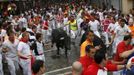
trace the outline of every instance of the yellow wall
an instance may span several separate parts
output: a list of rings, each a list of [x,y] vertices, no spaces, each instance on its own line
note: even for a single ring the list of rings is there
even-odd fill
[[[130,9],[134,8],[133,7],[133,0],[122,0],[122,8],[123,14],[127,14],[130,13]]]

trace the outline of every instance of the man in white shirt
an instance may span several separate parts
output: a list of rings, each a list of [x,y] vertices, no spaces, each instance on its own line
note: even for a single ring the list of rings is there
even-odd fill
[[[104,19],[104,15],[102,11],[102,9],[100,9],[97,13],[99,16],[100,21],[103,21]]]
[[[90,28],[94,33],[96,35],[100,38],[101,38],[100,34],[98,28],[99,30],[99,26],[100,24],[98,20],[95,20],[95,19],[92,15],[91,20],[89,23]]]
[[[108,26],[107,31],[106,29],[106,34],[103,36],[107,36],[105,37],[106,39],[106,44],[107,46],[112,43],[109,41],[113,38],[113,36],[115,29],[117,26],[115,23],[115,18],[113,17],[111,17],[111,22]],[[110,37],[110,40],[109,39]]]
[[[12,28],[16,28],[19,24],[18,21],[17,17],[18,19],[18,16],[14,16],[11,22],[11,25],[14,27]]]
[[[58,28],[59,28],[63,26],[63,14],[61,13],[57,13],[56,17],[57,27]]]
[[[50,16],[50,19],[49,22],[50,20],[51,30],[53,29],[56,29],[56,15],[53,11],[52,13],[52,16]]]
[[[126,20],[122,19],[119,21],[119,25],[115,28],[114,35],[113,40],[112,38],[113,45],[113,49],[114,51],[112,52],[116,53],[116,48],[118,44],[118,43],[122,41],[124,37],[124,35],[129,34],[131,31],[127,25],[126,26],[125,21]]]
[[[77,17],[77,21],[78,29],[78,34],[80,35],[84,34],[81,32],[82,30],[80,26],[83,21],[84,21],[80,12]],[[80,14],[80,15],[79,16],[79,14]]]
[[[50,17],[49,15],[46,15],[46,19],[44,20],[42,24],[42,28],[43,40],[44,43],[48,43],[50,40],[49,36],[51,35],[50,29],[51,30],[49,23]]]
[[[65,12],[63,20],[63,24],[66,25],[68,21],[68,14],[66,13]],[[64,29],[64,31],[69,32],[69,30],[68,26],[65,26]]]
[[[45,62],[44,49],[43,43],[42,40],[42,34],[41,33],[37,33],[36,35],[36,39],[34,53],[35,51],[36,61],[38,59],[39,60],[43,60]]]
[[[18,52],[18,55],[20,59],[20,64],[23,70],[23,75],[32,75],[31,68],[31,59],[32,53],[31,55],[30,47],[28,43],[29,38],[29,34],[26,32],[22,34],[22,38],[19,43],[18,46],[18,50],[17,48]]]
[[[24,16],[24,14],[21,14],[20,19],[19,17],[18,23],[19,23],[21,27],[26,27],[27,29],[27,23],[28,25],[27,20]]]
[[[19,62],[17,54],[17,47],[19,42],[16,38],[15,40],[15,36],[14,32],[8,32],[8,40],[5,40],[3,43],[3,45],[7,46],[9,49],[7,53],[7,57],[6,57],[8,64],[8,65],[11,75],[16,75],[16,71],[20,70],[19,69]]]
[[[2,53],[1,55],[2,51],[2,46],[3,48],[2,43],[3,43],[5,39],[4,39],[6,35],[6,30],[2,29],[2,26],[0,26],[0,75],[4,75],[3,72],[2,57]]]

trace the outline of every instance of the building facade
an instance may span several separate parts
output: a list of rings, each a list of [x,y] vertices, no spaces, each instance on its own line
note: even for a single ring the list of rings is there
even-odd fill
[[[130,13],[130,9],[131,11],[134,7],[134,0],[122,0],[122,11],[125,15],[126,14]]]
[[[95,4],[100,7],[103,7],[104,5],[108,8],[110,8],[112,6],[118,10],[121,10],[123,14],[127,14],[131,12],[130,11],[133,7],[134,9],[134,0],[88,0],[92,3],[90,4]]]

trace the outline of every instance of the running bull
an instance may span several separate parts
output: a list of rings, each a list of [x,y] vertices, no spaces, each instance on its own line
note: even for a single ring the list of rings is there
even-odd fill
[[[52,47],[55,42],[57,49],[57,54],[59,57],[60,53],[60,48],[65,49],[65,54],[67,58],[67,53],[69,49],[70,51],[70,38],[64,30],[60,28],[52,30]]]

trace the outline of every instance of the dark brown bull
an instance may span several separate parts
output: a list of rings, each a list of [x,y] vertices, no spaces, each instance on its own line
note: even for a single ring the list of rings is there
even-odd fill
[[[59,28],[60,29],[54,29],[52,32],[52,46],[55,42],[57,49],[57,54],[59,57],[60,53],[60,48],[66,49],[65,50],[65,54],[67,58],[67,51],[70,50],[70,38],[67,34],[63,29]]]

